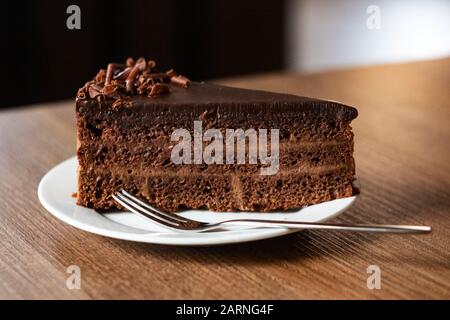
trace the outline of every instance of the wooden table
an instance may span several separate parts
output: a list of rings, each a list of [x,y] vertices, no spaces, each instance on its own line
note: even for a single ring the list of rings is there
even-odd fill
[[[42,176],[51,168],[75,153],[74,102],[49,103],[0,112],[0,298],[149,298],[196,298],[288,299],[309,298],[407,298],[450,298],[450,59],[308,75],[288,74],[271,74],[220,81],[229,85],[306,95],[336,100],[358,107],[359,116],[354,122],[357,173],[363,192],[354,206],[334,222],[356,223],[426,224],[434,227],[431,234],[418,236],[363,234],[320,231],[306,231],[279,238],[250,243],[216,247],[188,248],[143,244],[111,239],[78,230],[56,219],[42,208],[37,198],[37,186]],[[66,267],[74,264],[81,268],[81,290],[66,289]],[[381,290],[369,290],[366,283],[368,265],[378,265],[381,270]]]

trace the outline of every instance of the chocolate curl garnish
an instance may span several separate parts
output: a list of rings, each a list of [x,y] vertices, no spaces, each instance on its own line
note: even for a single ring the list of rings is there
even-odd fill
[[[109,64],[108,64],[106,73],[105,82],[105,86],[110,84],[111,80],[113,76],[114,70],[114,65],[115,64],[111,63]]]
[[[115,80],[122,81],[126,80],[126,79],[131,71],[132,69],[132,67],[128,67],[126,68],[115,76],[114,77],[113,79]]]
[[[86,98],[86,94],[84,89],[82,88],[78,90],[77,94],[76,99],[85,100]]]
[[[119,93],[117,92],[118,90],[118,86],[113,84],[111,84],[107,86],[104,86],[102,90],[102,94],[104,94],[104,95],[112,98],[116,98],[116,99],[120,97]]]
[[[118,69],[126,67],[123,64],[111,63],[109,64],[108,64],[107,68],[105,81],[105,85],[109,85],[110,84],[112,79],[113,79],[114,73],[115,70]]]
[[[87,92],[89,87],[93,84],[95,84],[95,81],[93,80],[89,81],[81,88],[81,89],[86,92]]]
[[[102,95],[102,88],[94,84],[93,84],[89,86],[88,91],[89,95],[91,99],[94,99]]]
[[[150,69],[154,69],[156,66],[156,62],[153,60],[149,60],[147,64],[148,68]]]
[[[122,98],[118,98],[113,102],[112,107],[114,109],[118,109],[123,106],[126,107],[130,107],[132,105],[130,101]]]
[[[149,88],[149,85],[146,83],[144,83],[140,85],[137,89],[137,93],[142,95],[143,94],[147,92]]]
[[[178,74],[172,69],[170,69],[170,70],[166,72],[167,76],[171,78],[174,77],[178,76]]]
[[[144,58],[139,58],[138,60],[130,72],[125,82],[126,82],[126,91],[129,92],[133,92],[134,82],[136,78],[139,73],[145,70],[146,66],[146,62]]]
[[[119,99],[116,99],[112,105],[113,110],[114,109],[118,109],[123,103],[123,100],[121,98],[117,98]]]
[[[88,81],[83,87],[79,89],[77,95],[77,99],[81,99],[82,100],[86,99],[88,91],[89,86],[95,83],[95,81],[93,80],[89,81]]]
[[[166,73],[144,73],[143,76],[147,79],[157,82],[169,82],[170,78]]]
[[[106,78],[106,73],[104,69],[101,69],[97,74],[95,78],[95,83],[100,84],[104,83]]]
[[[135,64],[135,62],[133,58],[129,57],[130,58],[127,58],[126,62],[126,66],[129,67],[133,67]]]
[[[149,96],[153,97],[161,94],[168,93],[170,92],[169,87],[165,84],[161,83],[157,83],[152,86],[150,91]]]
[[[121,102],[126,97],[125,93],[129,95],[134,93],[135,90],[137,94],[151,96],[151,97],[170,92],[169,83],[186,88],[190,86],[190,80],[187,78],[178,74],[172,69],[164,73],[151,72],[157,66],[154,60],[147,61],[143,58],[139,58],[136,62],[132,58],[128,58],[125,64],[110,63],[105,70],[101,69],[97,74],[93,80],[86,83],[83,88],[79,89],[77,93],[77,99],[87,99],[88,97],[99,100],[110,99],[114,99],[114,105],[117,106],[125,103],[131,106],[131,101]]]
[[[184,88],[188,88],[190,85],[190,80],[184,76],[178,75],[179,76],[174,76],[170,78],[172,83],[176,85],[180,86]]]
[[[138,85],[147,84],[151,82],[151,78],[150,80],[145,73],[140,75],[137,81],[140,84]]]

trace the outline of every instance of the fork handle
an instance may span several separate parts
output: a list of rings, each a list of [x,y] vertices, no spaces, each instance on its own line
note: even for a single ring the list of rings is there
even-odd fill
[[[284,227],[297,229],[319,229],[345,231],[368,232],[398,233],[427,233],[431,231],[431,227],[427,226],[396,225],[358,225],[336,224],[313,223],[292,221],[263,220],[255,219],[237,219],[235,220],[230,220],[224,221],[220,224],[245,226],[266,227]]]

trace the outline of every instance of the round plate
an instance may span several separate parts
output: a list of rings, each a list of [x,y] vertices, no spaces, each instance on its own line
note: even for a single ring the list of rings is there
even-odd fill
[[[52,214],[59,219],[77,228],[100,235],[119,239],[151,243],[171,245],[194,246],[200,245],[205,246],[244,242],[270,238],[292,233],[299,230],[280,227],[272,228],[256,228],[234,227],[203,233],[176,233],[159,226],[138,215],[128,212],[112,212],[101,214],[93,210],[76,205],[76,200],[72,195],[77,189],[77,160],[75,156],[56,166],[43,177],[38,188],[38,197],[43,206]],[[226,212],[220,213],[203,210],[197,210],[183,211],[180,215],[202,221],[209,222],[240,218],[290,220],[308,222],[322,222],[332,218],[346,210],[355,201],[356,196],[340,199],[311,206],[294,211],[267,213]]]

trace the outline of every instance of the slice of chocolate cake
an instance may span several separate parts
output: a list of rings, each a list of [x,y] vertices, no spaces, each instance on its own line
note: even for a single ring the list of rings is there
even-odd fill
[[[77,154],[79,163],[78,204],[94,209],[108,209],[117,207],[111,196],[117,190],[124,189],[146,200],[152,205],[171,212],[189,208],[201,208],[217,211],[266,211],[295,208],[353,195],[354,186],[353,134],[349,123],[357,116],[357,109],[334,102],[277,93],[241,89],[190,81],[172,70],[164,73],[154,72],[155,62],[142,59],[135,61],[128,59],[126,64],[109,64],[107,70],[102,70],[78,92],[76,103],[78,138]]]

